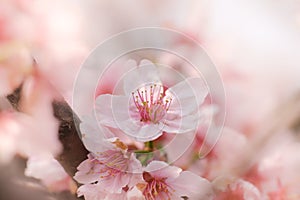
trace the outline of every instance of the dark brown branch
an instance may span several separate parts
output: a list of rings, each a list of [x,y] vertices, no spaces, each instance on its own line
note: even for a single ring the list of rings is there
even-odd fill
[[[19,110],[19,103],[21,98],[21,94],[22,86],[19,87],[11,94],[7,96],[7,98],[13,107],[14,109]]]
[[[85,148],[81,140],[77,131],[78,130],[78,125],[80,122],[78,118],[72,111],[68,104],[64,102],[60,102],[54,101],[53,103],[54,113],[55,117],[60,121],[59,134],[59,138],[62,144],[64,149],[61,155],[56,158],[63,166],[67,172],[70,176],[74,176],[76,171],[76,167],[87,157],[88,152]]]

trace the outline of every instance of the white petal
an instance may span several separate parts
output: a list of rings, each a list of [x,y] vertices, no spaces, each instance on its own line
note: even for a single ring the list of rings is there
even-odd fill
[[[139,142],[140,141],[149,141],[157,139],[158,137],[162,135],[162,127],[158,124],[146,124],[148,125],[143,125],[137,134]]]
[[[178,134],[164,147],[164,151],[167,153],[168,157],[168,162],[171,163],[175,162],[182,157],[182,155],[188,151],[188,153],[191,149],[191,146],[194,141],[196,133],[197,132],[189,132],[182,134]],[[183,156],[186,157],[188,156]],[[187,155],[186,153],[185,155]]]
[[[30,157],[27,162],[27,166],[25,170],[25,175],[39,179],[44,183],[48,185],[55,184],[55,183],[64,179],[69,176],[67,174],[59,162],[50,155],[48,158],[48,156],[34,157]]]
[[[94,163],[89,159],[86,159],[77,167],[78,171],[76,173],[74,177],[74,179],[80,183],[85,184],[91,183],[95,182],[99,180],[99,174],[97,173],[92,173],[91,169],[94,167]]]
[[[183,117],[176,115],[170,114],[172,113],[167,113],[165,117],[163,122],[161,122],[165,125],[163,128],[164,131],[168,133],[184,133],[195,130],[197,128],[198,124],[198,115],[196,114],[184,116]]]
[[[166,93],[167,98],[169,96],[174,98],[171,102],[170,107],[168,112],[184,116],[198,111],[199,107],[203,102],[208,93],[207,87],[206,86],[204,82],[201,78],[189,78],[185,80],[168,89]]]
[[[187,171],[183,171],[176,179],[172,180],[173,179],[168,179],[166,180],[170,186],[174,189],[176,194],[179,196],[185,196],[192,200],[209,200],[214,198],[214,195],[212,187],[210,182],[203,178],[194,174],[191,172]]]
[[[119,96],[107,94],[103,95],[100,95],[96,100],[96,117],[98,122],[103,125],[106,126],[114,128],[119,128],[118,122],[119,123],[130,118],[129,101],[129,97],[125,96]]]
[[[135,187],[133,189],[128,191],[127,194],[127,199],[130,200],[145,200],[144,196],[140,190]]]
[[[162,124],[145,124],[139,121],[127,120],[120,124],[120,127],[123,132],[127,135],[136,140],[141,142],[145,142],[153,140],[157,138],[162,135],[162,128],[163,130]]]
[[[179,176],[180,172],[182,171],[181,168],[179,168],[174,166],[170,166],[170,165],[164,162],[160,161],[152,161],[145,167],[145,171],[150,173],[151,175],[152,176],[156,178],[171,178],[172,180]]]
[[[93,117],[84,117],[82,122],[80,125],[80,129],[82,136],[82,140],[85,146],[89,151],[94,153],[101,152],[108,150],[113,148],[113,145],[109,142],[107,142],[107,139],[112,138],[114,138],[114,135],[107,128],[103,127],[101,127]]]
[[[127,95],[131,95],[131,93],[140,87],[147,85],[147,84],[160,83],[160,79],[158,73],[157,68],[153,63],[148,60],[142,60],[139,65],[131,71],[130,71],[125,75],[124,80],[124,90]],[[131,65],[132,63],[133,65],[133,61],[129,61]]]
[[[84,196],[85,200],[94,200],[105,199],[106,195],[107,197],[107,192],[102,191],[99,187],[98,185],[94,184],[86,184],[79,187],[77,193],[78,193],[78,197],[83,196]]]

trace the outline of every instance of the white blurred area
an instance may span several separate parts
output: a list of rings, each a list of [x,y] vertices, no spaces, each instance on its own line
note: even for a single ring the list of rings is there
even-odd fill
[[[250,125],[242,125],[246,120],[251,121],[252,125],[263,120],[273,110],[283,102],[287,101],[299,91],[300,87],[299,77],[300,67],[300,1],[294,0],[283,1],[259,0],[222,0],[156,1],[148,1],[129,0],[120,2],[107,0],[97,1],[76,1],[82,12],[81,36],[87,49],[91,50],[99,44],[120,32],[139,27],[159,27],[172,29],[186,34],[194,38],[202,45],[217,67],[223,79],[227,98],[227,124],[243,131]],[[129,41],[124,41],[124,45]]]
[[[141,1],[137,0],[112,1],[108,0],[60,0],[50,1],[34,0],[30,1],[20,0],[1,0],[2,15],[11,17],[9,28],[9,33],[20,40],[25,40],[26,45],[30,47],[34,56],[38,58],[44,66],[46,73],[51,73],[50,67],[45,65],[50,65],[54,68],[59,65],[62,74],[71,73],[73,80],[80,65],[89,52],[99,44],[119,32],[138,27],[160,27],[174,29],[194,36],[205,48],[214,61],[221,70],[229,67],[267,79],[266,82],[272,82],[272,87],[283,92],[291,92],[299,86],[297,79],[298,75],[300,34],[300,0],[294,0],[250,0],[201,0],[175,1],[168,0],[164,1],[152,0]],[[58,73],[53,73],[63,85],[65,76],[61,77]]]
[[[0,28],[4,27],[0,35],[4,48],[12,43],[27,47],[30,54],[36,61],[43,74],[71,105],[73,86],[82,64],[92,50],[102,43],[120,32],[140,27],[158,27],[171,29],[184,33],[193,38],[202,45],[217,67],[223,79],[227,96],[228,123],[234,127],[241,126],[240,119],[244,122],[249,115],[254,124],[259,121],[272,110],[298,92],[300,85],[298,79],[300,72],[300,0],[294,0],[260,0],[203,0],[175,1],[168,0],[164,1],[152,0],[141,1],[137,0],[112,1],[108,0],[56,0],[52,1],[34,0],[1,0],[0,11],[1,11]],[[18,84],[25,74],[17,75],[15,71],[6,73],[12,73]],[[121,45],[126,45],[132,41],[125,41]],[[237,104],[240,109],[235,109]]]
[[[151,26],[171,28],[185,33],[189,33],[196,36],[200,43],[205,47],[212,58],[219,68],[225,68],[227,67],[236,68],[240,71],[253,74],[259,78],[264,79],[266,85],[271,82],[273,87],[285,94],[299,88],[298,76],[300,59],[299,51],[300,43],[300,1],[294,0],[285,1],[257,0],[252,1],[248,0],[202,0],[198,1],[194,0],[184,1],[140,1],[134,0],[130,1],[114,2],[106,0],[101,1],[79,1],[80,7],[84,12],[84,22],[81,30],[87,45],[92,48],[106,39],[119,32],[138,27],[147,27]]]
[[[233,1],[213,1],[205,35],[208,46],[212,45],[218,60],[220,59],[221,63],[226,63],[234,65],[241,69],[249,73],[254,73],[258,76],[262,76],[261,78],[266,80],[266,84],[270,81],[274,84],[271,86],[284,92],[287,88],[285,86],[294,86],[298,89],[299,83],[297,80],[299,69],[300,56],[299,51],[300,39],[299,35],[300,27],[297,20],[300,10],[300,1]]]

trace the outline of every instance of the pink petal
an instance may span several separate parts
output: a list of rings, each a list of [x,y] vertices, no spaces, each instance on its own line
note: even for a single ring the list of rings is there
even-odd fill
[[[83,196],[84,196],[85,200],[94,200],[105,199],[107,195],[107,193],[106,192],[101,190],[97,185],[89,184],[85,184],[87,185],[81,185],[83,186],[79,187],[77,193],[78,193],[78,197]]]
[[[174,178],[178,177],[180,173],[182,170],[179,168],[174,166],[170,166],[170,165],[164,162],[160,161],[153,161],[149,163],[144,170],[147,172],[149,172],[153,177],[158,178]]]
[[[200,177],[193,173],[188,171],[184,171],[180,173],[180,174],[177,178],[173,179],[168,179],[165,181],[169,183],[167,184],[172,187],[175,191],[175,193],[179,196],[185,196],[192,200],[208,200],[213,199],[214,195],[212,187],[210,182],[205,179]]]
[[[95,182],[99,180],[99,174],[95,173],[91,173],[91,169],[94,167],[94,163],[90,160],[92,159],[87,159],[84,161],[77,167],[78,171],[75,175],[74,178],[74,179],[80,183],[87,184]]]
[[[114,135],[106,128],[98,125],[96,120],[91,117],[85,117],[80,125],[80,129],[82,136],[82,140],[85,146],[89,151],[94,153],[106,151],[106,150],[114,148],[114,145],[109,142],[107,142],[106,138],[112,138]]]
[[[145,84],[154,83],[160,83],[160,79],[158,73],[157,68],[151,61],[147,60],[142,60],[139,65],[138,67],[127,73],[124,79],[124,90],[127,95],[131,95],[131,93],[140,87],[144,86]],[[135,61],[129,61],[131,65],[136,65]]]
[[[173,99],[170,105],[168,113],[172,113],[177,114],[183,116],[193,113],[197,112],[199,107],[203,102],[208,93],[207,87],[206,86],[204,82],[201,78],[189,78],[185,80],[168,89],[166,92],[166,96],[173,96]]]
[[[108,178],[110,179],[102,180],[100,179],[98,183],[101,187],[106,189],[109,193],[121,193],[123,187],[126,187],[130,181],[131,176],[130,174],[122,173],[121,172],[119,173],[113,177]]]
[[[132,173],[141,173],[142,171],[142,167],[141,163],[135,156],[135,154],[131,154],[128,167],[128,171]]]
[[[181,117],[182,116],[175,115],[168,113],[167,113],[165,117],[163,122],[161,122],[165,125],[163,128],[164,131],[170,133],[184,133],[195,130],[197,127],[198,120],[198,116],[196,115],[189,115]]]
[[[127,192],[127,199],[130,200],[145,200],[144,196],[141,191],[136,188],[135,186],[133,189]]]
[[[130,118],[129,105],[129,97],[123,96],[118,96],[107,94],[103,95],[100,95],[96,100],[96,114],[98,122],[103,125],[114,128],[119,128],[119,123]]]
[[[54,159],[50,154],[49,156],[37,157],[31,157],[27,162],[27,167],[25,171],[25,175],[39,179],[52,191],[60,192],[61,191],[74,189],[72,184],[72,180],[67,174],[63,168],[59,163],[58,161]]]
[[[145,142],[156,139],[157,138],[162,135],[163,125],[164,124],[147,124],[143,122],[137,121],[132,120],[134,119],[128,119],[118,123],[119,127],[119,128],[123,133],[137,141],[141,142]]]
[[[237,179],[233,177],[229,176],[218,176],[213,182],[214,189],[218,194],[217,199],[228,199],[228,197],[239,199],[245,199],[258,200],[263,199],[263,198],[258,188],[251,183],[242,179]]]
[[[173,162],[176,162],[176,165],[179,166],[184,166],[190,160],[191,150],[191,146],[194,141],[196,133],[192,132],[188,132],[184,134],[176,134],[176,135],[172,141],[166,145],[165,144],[164,151],[167,153],[168,157],[168,162],[173,164]],[[182,160],[184,161],[186,162],[182,162]]]
[[[130,181],[128,184],[129,189],[130,188],[134,187],[137,183],[139,183],[143,182],[142,171],[142,165],[140,161],[136,159],[135,155],[133,154],[131,154],[130,162],[128,166],[128,173],[130,173],[131,174]]]
[[[126,196],[126,192],[122,191],[123,192],[119,194],[119,193],[108,194],[105,199],[106,200],[128,200]]]
[[[139,127],[139,131],[138,129],[136,133],[135,131],[136,136],[135,137],[136,140],[145,142],[157,139],[158,137],[162,135],[162,126],[159,124],[146,124]]]

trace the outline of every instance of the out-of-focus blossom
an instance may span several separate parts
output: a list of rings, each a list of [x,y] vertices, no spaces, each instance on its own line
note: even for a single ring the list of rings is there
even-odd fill
[[[55,119],[52,106],[52,101],[54,97],[54,90],[42,76],[35,69],[30,76],[23,80],[23,86],[20,94],[21,98],[18,106],[21,112],[17,112],[9,109],[11,111],[3,111],[0,113],[1,117],[1,121],[3,124],[1,127],[3,140],[0,141],[1,145],[6,148],[1,152],[11,152],[3,154],[8,156],[7,159],[12,157],[16,153],[26,157],[46,155],[51,154],[55,156],[61,151],[61,145],[58,139],[58,121]]]
[[[260,192],[254,185],[249,182],[245,181],[241,179],[236,179],[228,177],[219,177],[218,179],[214,180],[213,184],[214,186],[214,190],[217,191],[217,195],[216,200],[228,200],[226,199],[235,200],[259,200],[263,199],[263,197],[260,193]]]
[[[13,42],[2,43],[0,42],[0,96],[8,95],[13,92],[16,88],[20,86],[23,81],[30,75],[33,70],[32,68],[33,62],[28,49],[21,45]]]
[[[218,141],[208,156],[205,157],[205,159],[196,160],[190,167],[189,169],[195,173],[210,179],[211,180],[217,177],[227,175],[231,175],[235,173],[235,168],[243,157],[245,152],[245,146],[248,140],[244,135],[233,130],[225,126],[222,131],[221,135]]]
[[[164,138],[161,142],[166,146],[164,149],[168,157],[169,162],[175,162],[173,164],[184,169],[188,169],[190,167],[196,162],[198,162],[200,157],[204,157],[208,159],[212,158],[214,154],[212,151],[214,146],[218,139],[220,134],[222,133],[221,128],[217,127],[213,122],[213,118],[217,111],[217,107],[212,105],[202,105],[199,111],[200,113],[199,125],[196,131],[190,132],[184,134],[178,135],[171,142],[167,139]],[[209,156],[206,155],[209,154]]]
[[[58,1],[32,1],[28,2],[16,0],[8,1],[4,0],[1,4],[0,28],[1,32],[0,37],[0,47],[1,45],[0,56],[1,88],[0,92],[2,92],[2,87],[6,86],[6,94],[10,92],[7,89],[18,87],[25,77],[31,70],[31,63],[34,58],[39,65],[39,70],[48,81],[71,103],[71,94],[73,83],[80,65],[87,53],[87,49],[84,44],[80,26],[81,16],[81,12],[77,4],[68,4],[68,0]],[[4,84],[9,76],[9,84]]]
[[[65,99],[70,103],[73,89],[73,83],[75,80],[80,66],[88,52],[88,50],[85,45],[82,33],[82,11],[77,3],[71,3],[67,0],[60,1],[58,0],[46,1],[42,2],[38,1],[34,1],[29,8],[29,15],[31,20],[34,24],[35,30],[39,33],[36,37],[32,49],[32,53],[34,57],[39,65],[39,69],[44,76]]]
[[[226,126],[227,126],[240,132],[247,135],[250,135],[258,130],[264,125],[262,122],[275,107],[278,103],[274,97],[274,91],[264,82],[267,80],[263,80],[257,77],[256,74],[246,73],[242,70],[238,69],[235,69],[235,67],[225,66],[221,73],[223,80],[224,87],[226,94],[226,109],[227,113],[226,118]],[[249,92],[252,88],[256,88],[253,92]],[[236,108],[237,104],[239,109]]]
[[[99,122],[103,125],[121,130],[138,140],[143,141],[148,141],[160,137],[163,131],[170,133],[184,133],[193,130],[199,118],[197,113],[199,108],[207,94],[207,90],[204,84],[200,78],[189,78],[165,90],[159,78],[157,71],[157,67],[152,63],[144,59],[137,68],[127,74],[124,81],[124,86],[125,96],[113,95],[100,95],[96,100],[96,108]],[[129,61],[131,65],[136,65],[134,61]]]
[[[15,154],[19,154],[23,156],[27,157],[35,155],[43,155],[51,153],[55,154],[60,151],[61,147],[57,140],[53,139],[52,135],[44,134],[48,132],[41,131],[45,127],[41,128],[36,125],[36,119],[31,116],[22,113],[14,112],[6,112],[4,111],[0,113],[0,123],[2,124],[0,129],[1,145],[1,161],[7,162],[11,160]]]
[[[77,186],[76,185],[72,179],[64,170],[57,160],[55,160],[51,155],[49,156],[35,157],[31,157],[27,162],[27,167],[25,171],[25,175],[28,176],[33,177],[42,181],[42,182],[50,191],[59,192],[67,190],[75,194]]]
[[[62,147],[60,142],[58,138],[58,120],[54,116],[54,112],[52,104],[54,98],[57,94],[56,90],[52,87],[42,74],[36,69],[32,76],[28,77],[24,83],[22,89],[22,97],[20,103],[20,110],[25,113],[29,115],[35,123],[33,126],[34,129],[37,133],[36,138],[31,138],[32,141],[38,140],[40,143],[40,145],[35,145],[43,149],[48,149],[48,153],[50,153],[55,156],[60,152]],[[32,155],[38,154],[36,153],[32,152]],[[37,120],[39,123],[35,124]]]
[[[183,171],[179,168],[174,166],[169,166],[167,163],[159,161],[151,161],[144,170],[143,175],[144,182],[138,184],[138,188],[142,191],[144,195],[146,200],[180,199],[187,198],[193,200],[208,199],[206,200],[213,199],[214,196],[211,185],[207,180],[200,177],[192,173],[187,171]]]
[[[253,181],[257,184],[265,195],[270,197],[270,199],[277,199],[280,197],[283,199],[296,199],[300,197],[300,193],[298,189],[300,186],[300,177],[297,172],[300,166],[300,156],[294,152],[299,152],[300,148],[300,144],[296,137],[295,137],[293,132],[284,130],[286,131],[281,131],[275,134],[273,138],[269,140],[260,156],[258,158],[257,167],[257,175],[263,178],[259,179],[258,180],[255,176],[251,179],[251,176],[247,178]]]

